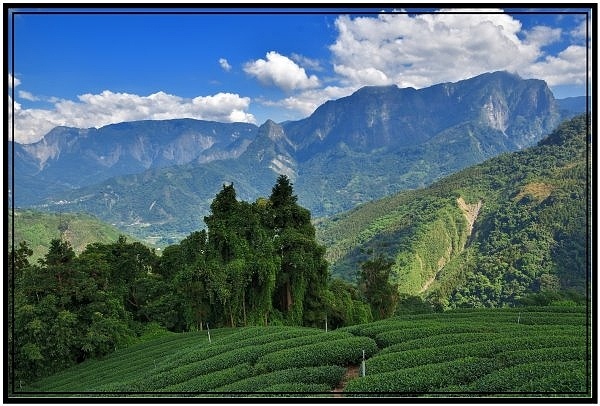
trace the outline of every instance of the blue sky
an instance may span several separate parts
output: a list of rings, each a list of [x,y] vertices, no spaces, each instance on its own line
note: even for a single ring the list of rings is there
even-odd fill
[[[127,9],[105,9],[109,14],[60,13],[66,9],[19,9],[9,20],[8,35],[14,38],[14,50],[9,48],[9,92],[14,77],[15,139],[24,143],[37,141],[54,126],[97,127],[120,121],[187,117],[219,121],[244,121],[259,124],[270,118],[278,122],[306,117],[323,102],[349,95],[364,85],[391,85],[420,88],[443,82],[455,82],[487,71],[508,70],[523,77],[545,79],[558,98],[585,94],[586,70],[586,9],[545,9],[540,14],[533,10],[402,10],[398,13],[378,14],[379,10],[346,9],[302,9],[300,15],[288,9],[274,9],[284,14],[264,14],[265,8],[250,9],[254,14],[236,14],[228,10],[214,14],[211,9],[187,9],[147,10],[150,14],[113,14]]]

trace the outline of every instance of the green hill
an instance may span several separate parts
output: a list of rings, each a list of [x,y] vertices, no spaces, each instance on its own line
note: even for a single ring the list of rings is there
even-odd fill
[[[9,244],[12,240],[12,227],[14,219],[15,247],[21,242],[26,241],[29,247],[33,250],[32,261],[42,258],[48,251],[52,239],[61,238],[69,242],[77,254],[81,253],[88,244],[96,242],[103,243],[115,242],[123,232],[114,227],[102,222],[91,215],[80,213],[49,213],[30,210],[10,210],[8,224],[8,232]],[[137,239],[127,237],[132,241]]]
[[[403,192],[366,204],[317,224],[317,236],[327,248],[327,255],[333,273],[353,282],[361,263],[374,254],[383,254],[394,261],[393,271],[401,293],[425,298],[435,305],[443,308],[458,306],[496,306],[509,305],[532,293],[573,292],[585,296],[587,287],[586,272],[587,234],[586,219],[589,209],[587,197],[589,170],[587,155],[587,125],[585,116],[580,116],[562,124],[549,136],[536,146],[522,151],[504,154],[445,178],[426,188]]]
[[[590,366],[586,331],[587,319],[585,307],[522,307],[516,308],[450,311],[439,314],[416,314],[399,316],[376,322],[351,326],[328,332],[320,329],[282,326],[230,328],[184,333],[167,333],[117,351],[100,360],[89,360],[56,374],[32,383],[17,382],[15,396],[115,396],[234,396],[282,396],[294,392],[296,396],[357,396],[380,395],[411,396],[447,396],[451,394],[471,396],[491,396],[513,392],[533,396],[590,397]],[[366,376],[358,373],[364,353]]]

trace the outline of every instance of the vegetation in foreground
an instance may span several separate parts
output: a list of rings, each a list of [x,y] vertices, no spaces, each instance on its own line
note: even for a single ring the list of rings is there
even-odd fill
[[[327,331],[313,328],[282,326],[213,329],[209,331],[184,333],[154,332],[154,337],[96,360],[89,360],[61,372],[21,387],[17,381],[15,394],[32,395],[74,396],[83,392],[88,396],[230,396],[341,396],[376,396],[503,396],[580,397],[590,396],[590,358],[586,328],[587,319],[585,307],[529,307],[451,311],[439,314],[413,314]],[[350,377],[347,371],[359,369],[365,352],[365,376]]]
[[[297,204],[291,183],[281,175],[269,199],[261,198],[253,204],[237,200],[234,185],[224,185],[213,201],[210,215],[204,218],[209,229],[193,233],[178,244],[165,248],[161,256],[139,242],[130,243],[121,235],[114,244],[92,243],[78,256],[67,241],[53,239],[46,255],[36,263],[30,263],[31,250],[24,241],[11,256],[8,285],[15,287],[9,311],[14,312],[14,324],[9,325],[9,343],[14,349],[13,379],[28,381],[49,375],[89,359],[99,358],[135,342],[149,324],[156,323],[173,332],[195,331],[209,328],[261,325],[322,326],[326,323],[333,328],[372,320],[371,302],[363,300],[357,288],[339,280],[329,280],[324,248],[317,244],[309,212]],[[375,276],[364,285],[372,298],[376,298],[379,287],[387,287],[387,274],[383,282]],[[390,316],[393,306],[375,314],[379,317]]]

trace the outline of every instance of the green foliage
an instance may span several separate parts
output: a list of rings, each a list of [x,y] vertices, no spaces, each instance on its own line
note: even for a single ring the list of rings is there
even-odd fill
[[[249,363],[240,363],[231,368],[223,369],[214,372],[196,376],[183,382],[165,387],[161,390],[168,392],[206,392],[217,387],[246,378],[252,375],[253,371]]]
[[[326,384],[322,384],[314,383],[316,384],[306,383],[283,383],[281,384],[276,384],[260,390],[257,392],[269,392],[278,394],[283,393],[311,393],[309,392],[322,393],[327,392],[332,388]]]
[[[362,356],[362,351],[365,351],[366,356],[371,356],[378,350],[377,346],[373,340],[367,337],[350,337],[336,340],[316,343],[293,348],[289,348],[266,354],[259,359],[256,366],[259,371],[272,371],[294,367],[307,366],[316,366],[320,364],[330,364],[345,365],[358,363]]]
[[[449,385],[465,385],[480,377],[485,375],[494,369],[493,361],[485,358],[468,357],[437,364],[429,364],[377,374],[370,375],[367,368],[367,376],[350,381],[346,388],[346,392],[365,392],[394,393],[415,394],[427,392]]]
[[[381,255],[376,258],[361,264],[361,271],[359,277],[359,287],[367,301],[370,304],[372,313],[375,314],[377,319],[385,319],[393,314],[398,300],[398,287],[390,282],[391,270],[393,263],[387,260]]]
[[[533,302],[526,300],[533,294],[560,295],[548,302],[556,301],[573,291],[579,295],[565,300],[580,304],[587,291],[587,262],[585,253],[589,251],[587,220],[589,209],[590,176],[587,153],[589,138],[587,116],[581,115],[563,123],[538,145],[518,152],[504,154],[439,180],[426,188],[402,192],[358,207],[346,213],[334,216],[317,224],[317,236],[327,247],[327,255],[333,274],[353,282],[361,264],[368,260],[367,253],[373,252],[393,259],[394,282],[398,283],[400,293],[409,296],[420,297],[436,310],[469,307],[501,307]]]
[[[492,392],[499,393],[522,388],[527,389],[531,392],[581,392],[585,393],[586,389],[585,365],[585,361],[579,360],[572,361],[544,361],[524,363],[495,371],[471,383],[469,387],[471,390],[481,392]],[[559,386],[552,386],[568,376],[571,376]]]
[[[351,325],[372,322],[372,313],[369,305],[360,299],[360,294],[357,288],[339,278],[334,278],[330,281],[328,289],[323,294],[326,310],[327,321],[329,329],[335,329],[347,325]]]
[[[169,392],[171,396],[284,396],[279,391],[331,396],[332,389],[340,385],[346,374],[346,365],[358,366],[362,358],[362,349],[366,350],[366,376],[351,378],[346,383],[344,396],[360,396],[359,392],[376,396],[433,396],[441,392],[453,392],[457,394],[503,394],[522,391],[535,395],[585,396],[589,382],[586,366],[590,356],[586,335],[585,308],[553,306],[493,309],[467,309],[442,313],[410,314],[326,333],[318,329],[282,326],[212,329],[210,344],[206,332],[173,333],[142,341],[107,355],[101,360],[91,359],[25,387],[24,390],[62,392],[96,392],[103,394],[146,391],[153,396]],[[375,335],[400,331],[413,331],[412,335],[420,338],[404,341],[379,350],[372,339],[357,334]],[[460,326],[466,333],[450,333],[451,326]],[[26,350],[35,358],[35,350],[29,346]],[[441,327],[436,333],[431,327]]]
[[[247,392],[266,391],[275,385],[310,384],[319,384],[327,386],[329,389],[335,386],[342,378],[345,372],[345,368],[339,366],[329,365],[297,368],[291,368],[263,374],[241,380],[237,382],[222,386],[215,389],[218,392]]]
[[[115,227],[105,223],[90,215],[82,213],[49,213],[32,210],[15,209],[8,212],[9,217],[8,221],[11,227],[7,227],[9,244],[13,240],[12,227],[14,223],[14,243],[17,248],[20,242],[26,241],[32,252],[31,258],[33,262],[44,257],[50,247],[50,241],[60,238],[69,242],[77,254],[81,253],[89,243],[110,243],[116,241],[119,235],[123,233]]]

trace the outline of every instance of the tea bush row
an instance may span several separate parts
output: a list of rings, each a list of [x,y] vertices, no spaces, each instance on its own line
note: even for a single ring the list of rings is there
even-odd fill
[[[331,387],[326,384],[318,384],[296,383],[284,383],[270,386],[257,392],[261,392],[277,394],[277,396],[286,396],[287,392],[289,396],[294,396],[293,393],[299,394],[308,393],[325,393],[330,391]]]
[[[282,349],[295,348],[300,346],[337,340],[350,336],[349,333],[324,333],[320,334],[313,334],[256,345],[239,347],[222,353],[222,346],[216,347],[217,355],[211,356],[211,351],[192,353],[186,358],[178,359],[178,364],[169,363],[170,368],[157,371],[152,370],[136,381],[130,383],[131,390],[135,391],[139,390],[143,391],[161,388],[185,381],[196,375],[212,372],[230,367],[242,362],[254,363],[262,356]]]
[[[154,390],[186,381],[196,376],[229,368],[242,363],[252,363],[261,353],[258,347],[243,347],[202,360],[180,365],[180,366],[156,374],[151,371],[144,376],[130,383],[127,390],[132,391],[150,391]]]
[[[590,386],[590,375],[586,374],[583,369],[579,369],[559,371],[549,376],[545,376],[531,379],[517,388],[517,391],[533,393],[537,392],[556,393],[562,393],[572,395],[585,395],[589,396]]]
[[[152,368],[156,363],[165,353],[175,352],[177,348],[187,345],[198,337],[193,337],[194,333],[187,333],[183,336],[164,336],[156,339],[157,345],[153,346],[146,342],[131,346],[132,351],[128,353],[127,349],[118,350],[105,360],[92,360],[84,362],[73,367],[37,382],[36,386],[43,387],[45,391],[73,391],[90,389],[89,383],[106,381],[127,379],[127,375],[138,376]],[[88,367],[93,364],[93,368]]]
[[[311,328],[287,326],[269,326],[265,327],[255,326],[245,327],[237,329],[238,331],[219,340],[219,344],[225,344],[236,343],[250,338],[254,338],[259,336],[284,332],[288,333],[305,335],[308,334],[315,334],[323,332],[322,330]]]
[[[247,363],[242,363],[233,367],[194,377],[186,381],[176,384],[168,386],[162,389],[163,391],[172,392],[207,392],[212,389],[252,376],[254,372],[253,368]]]
[[[378,351],[378,347],[374,341],[367,337],[351,337],[337,340],[317,343],[294,348],[290,348],[267,354],[260,358],[256,365],[257,371],[271,371],[301,366],[314,366],[326,364],[344,365],[353,364],[357,364],[362,358],[362,352],[365,351],[365,356],[370,357]]]
[[[390,393],[415,394],[429,392],[452,385],[466,385],[478,378],[487,374],[496,367],[491,359],[470,357],[436,364],[429,364],[377,374],[370,374],[369,368],[366,369],[366,376],[349,381],[344,392],[369,392]]]
[[[469,332],[457,333],[439,334],[405,341],[383,348],[379,354],[382,354],[399,351],[460,343],[465,342],[482,341],[486,339],[500,338],[504,336],[545,335],[567,335],[580,336],[585,334],[585,326],[565,326],[559,329],[553,326],[544,325],[540,326],[530,326],[524,328],[505,330],[498,329],[496,332]]]
[[[533,392],[538,391],[542,391],[542,388],[536,388],[533,383],[546,381],[546,383],[555,382],[559,378],[554,378],[555,374],[563,377],[569,375],[576,377],[575,383],[572,382],[568,385],[574,385],[581,388],[581,378],[585,376],[586,366],[585,361],[565,361],[561,362],[551,361],[541,361],[537,362],[525,363],[497,370],[475,381],[468,386],[470,390],[481,392],[502,392],[515,391],[516,388],[526,388]]]
[[[505,367],[510,366],[527,363],[541,361],[572,361],[588,359],[587,350],[585,345],[580,345],[578,346],[559,346],[548,348],[542,348],[501,352],[494,357],[498,364]]]
[[[314,335],[323,331],[304,328],[281,328],[271,327],[267,328],[261,327],[245,328],[242,333],[234,334],[229,337],[237,337],[240,339],[232,342],[228,340],[212,343],[204,342],[202,347],[198,346],[188,347],[183,350],[176,353],[162,361],[155,372],[160,373],[176,367],[182,364],[186,364],[210,358],[226,352],[244,347],[281,341],[288,339]],[[255,335],[248,336],[250,333]]]
[[[477,327],[472,325],[435,325],[433,326],[414,327],[409,329],[389,331],[378,334],[375,338],[378,345],[383,348],[395,344],[411,340],[423,338],[441,334],[460,333],[468,333],[485,332],[485,327],[481,326]]]
[[[566,336],[546,336],[526,337],[505,337],[492,340],[477,342],[471,342],[438,347],[430,347],[383,354],[374,357],[366,362],[367,370],[374,374],[412,367],[420,364],[437,363],[470,356],[486,358],[493,357],[497,354],[502,352],[520,350],[529,350],[542,348],[547,350],[552,347],[577,346],[584,347],[585,343],[584,337]],[[504,357],[508,359],[509,355]]]
[[[468,325],[460,324],[454,324],[454,325],[413,328],[404,330],[390,331],[378,334],[375,339],[379,346],[383,348],[412,340],[427,338],[442,334],[471,333],[501,333],[512,336],[518,336],[530,334],[535,335],[539,334],[552,335],[558,333],[562,334],[563,329],[566,334],[572,334],[574,335],[583,333],[583,325],[550,326],[548,325],[519,325],[519,327],[502,325],[498,326],[479,324]]]
[[[289,368],[290,369],[280,370],[243,379],[214,389],[217,392],[254,392],[280,384],[323,384],[328,386],[328,388],[333,388],[340,382],[346,371],[344,367],[331,365],[322,365],[315,367]]]

